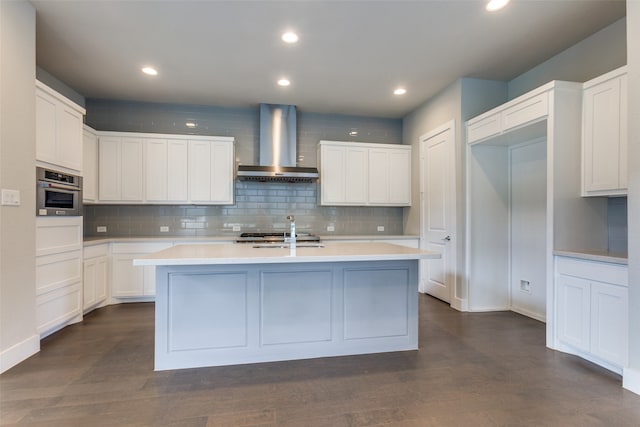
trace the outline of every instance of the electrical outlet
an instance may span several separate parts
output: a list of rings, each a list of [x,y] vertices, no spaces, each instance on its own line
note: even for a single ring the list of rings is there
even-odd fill
[[[521,280],[520,283],[520,290],[524,292],[530,293],[531,291],[530,282],[527,280]]]
[[[107,227],[105,226],[97,226],[97,232],[102,233],[106,233],[107,231]]]
[[[335,227],[333,225],[329,225],[328,227],[327,225],[327,232],[333,232],[335,231]]]
[[[234,224],[232,227],[232,231],[237,232],[241,231],[241,226],[237,224]]]
[[[169,227],[167,226],[160,226],[160,232],[169,232]]]
[[[379,232],[383,232],[385,229],[385,227],[383,226],[377,226],[377,231]]]

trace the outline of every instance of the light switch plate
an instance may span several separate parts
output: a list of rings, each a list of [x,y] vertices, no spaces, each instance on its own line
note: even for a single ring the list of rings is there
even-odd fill
[[[107,232],[107,227],[105,226],[97,226],[97,230],[96,231],[100,233],[104,233]]]
[[[377,231],[379,232],[383,232],[385,229],[385,227],[383,226],[377,226]]]
[[[232,226],[232,231],[236,232],[241,231],[241,226],[237,224],[236,224]]]
[[[328,227],[327,225],[327,231],[329,232],[333,232],[335,231],[335,227],[333,225],[329,225]]]
[[[20,206],[20,190],[1,189],[1,204],[7,206]]]
[[[167,226],[160,226],[160,232],[169,232],[169,227]]]

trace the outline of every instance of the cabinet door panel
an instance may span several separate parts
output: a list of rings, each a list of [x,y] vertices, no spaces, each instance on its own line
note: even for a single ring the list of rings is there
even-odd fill
[[[96,299],[95,288],[96,266],[95,260],[94,260],[84,262],[83,279],[83,307],[86,308],[90,306],[94,303]]]
[[[591,353],[619,366],[625,366],[627,357],[628,308],[627,301],[627,288],[607,284],[593,283],[591,290]]]
[[[211,194],[210,201],[218,203],[232,203],[233,195],[232,181],[233,173],[231,169],[232,163],[232,145],[223,143],[212,143],[211,150]]]
[[[144,271],[142,267],[133,266],[132,262],[136,255],[124,256],[113,256],[112,275],[112,288],[114,297],[137,297],[143,295]]]
[[[38,91],[36,97],[36,159],[44,162],[55,163],[56,155],[56,102],[54,98],[47,94]]]
[[[92,133],[84,130],[83,137],[83,200],[89,202],[95,202],[97,199],[97,187],[98,158],[97,137]]]
[[[167,201],[167,187],[168,183],[167,166],[167,141],[159,139],[147,139],[145,142],[145,188],[146,200],[151,201]]]
[[[106,299],[108,292],[108,265],[109,265],[107,257],[101,257],[95,260],[95,274],[94,278],[95,290],[95,298],[96,304]]]
[[[168,179],[167,186],[167,200],[174,201],[187,201],[188,197],[188,141],[169,140],[167,143],[167,175]]]
[[[368,150],[364,148],[348,148],[346,158],[346,201],[351,204],[364,204],[367,202],[369,173],[368,172]]]
[[[116,201],[121,200],[121,166],[120,161],[121,151],[120,138],[106,137],[101,137],[99,141],[99,199],[105,201]]]
[[[325,205],[345,203],[347,198],[346,193],[347,172],[346,151],[346,147],[326,146],[321,146],[321,203]]]
[[[189,141],[189,172],[190,180],[189,197],[192,202],[203,201],[208,201],[211,193],[211,145],[209,142],[197,141]]]
[[[590,283],[584,280],[567,276],[559,275],[557,284],[558,288],[557,327],[558,338],[562,341],[578,349],[585,351],[589,351],[590,345]]]
[[[369,152],[369,202],[373,204],[384,204],[389,202],[389,185],[390,165],[388,159],[388,151],[372,149]]]
[[[122,137],[121,160],[121,171],[122,201],[143,201],[143,143],[141,139],[136,138]]]
[[[57,112],[58,117],[57,140],[57,154],[58,163],[73,170],[82,171],[82,148],[83,144],[82,139],[82,115],[63,104],[59,104]]]
[[[389,201],[393,204],[410,205],[411,201],[411,163],[410,152],[406,150],[398,150],[389,153],[389,172],[390,186]]]

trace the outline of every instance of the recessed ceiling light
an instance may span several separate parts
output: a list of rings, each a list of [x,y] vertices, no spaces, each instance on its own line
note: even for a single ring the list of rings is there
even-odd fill
[[[398,88],[393,91],[394,95],[404,95],[406,93],[406,89],[402,88]]]
[[[141,69],[143,73],[148,74],[146,75],[154,76],[158,75],[158,71],[154,68],[150,67],[144,67]]]
[[[281,78],[283,79],[278,80],[277,84],[284,87],[289,86],[291,82],[287,79],[285,78]]]
[[[191,120],[184,123],[187,128],[196,128],[198,125],[196,121]]]
[[[282,35],[282,40],[287,43],[296,43],[299,39],[298,35],[296,33],[292,32],[287,32]]]
[[[358,135],[358,131],[356,130],[351,130],[348,134],[351,136],[356,136]]]
[[[486,10],[491,12],[499,10],[506,6],[510,1],[511,0],[489,0],[486,6]]]

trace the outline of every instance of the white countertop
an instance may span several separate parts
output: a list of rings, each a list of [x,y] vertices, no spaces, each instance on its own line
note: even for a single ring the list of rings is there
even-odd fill
[[[371,261],[400,260],[436,259],[441,257],[440,253],[422,250],[386,243],[325,243],[324,247],[318,248],[299,247],[293,254],[289,248],[254,248],[251,244],[187,245],[178,245],[144,257],[134,259],[133,264],[138,266],[149,265],[205,265],[228,264],[255,264],[278,263]]]
[[[628,256],[625,254],[620,254],[601,251],[592,251],[570,250],[554,250],[553,254],[557,256],[562,256],[582,259],[601,262],[606,262],[627,265],[628,263]]]

